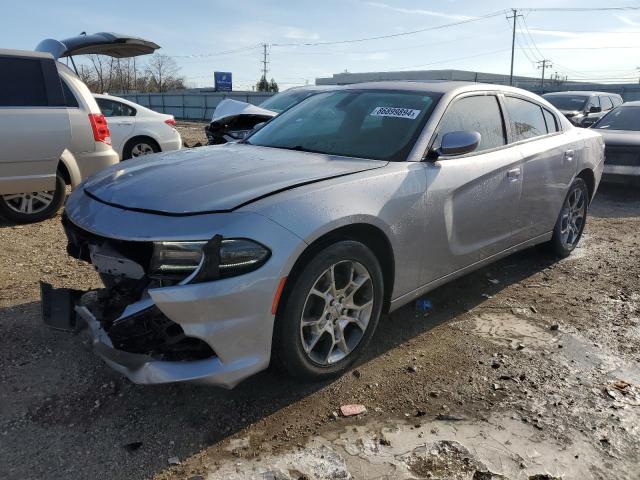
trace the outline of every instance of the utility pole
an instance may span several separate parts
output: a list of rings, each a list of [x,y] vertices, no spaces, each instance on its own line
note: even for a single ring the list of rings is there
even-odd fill
[[[263,48],[263,58],[262,62],[263,66],[262,68],[263,78],[267,79],[267,69],[268,59],[267,61],[268,55],[268,45],[265,43],[262,44]]]
[[[541,93],[544,93],[544,89],[545,69],[547,68],[551,68],[552,64],[550,60],[544,59],[542,60],[537,62],[538,68],[542,70],[541,85]]]
[[[513,18],[512,44],[511,53],[511,64],[509,81],[509,85],[513,87],[513,78],[514,62],[516,30],[516,26],[517,18],[523,16],[517,14],[517,9],[512,9],[512,16],[506,17],[509,19]]]

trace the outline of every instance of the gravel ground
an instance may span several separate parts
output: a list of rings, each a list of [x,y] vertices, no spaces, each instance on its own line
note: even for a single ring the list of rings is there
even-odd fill
[[[68,258],[59,217],[31,226],[0,225],[0,478],[157,478],[161,479],[236,478],[500,478],[487,472],[501,473],[510,478],[527,478],[544,473],[570,478],[640,478],[640,372],[640,195],[637,190],[603,186],[595,199],[582,243],[570,258],[557,262],[535,249],[523,251],[429,293],[434,309],[425,315],[409,305],[382,319],[366,360],[352,372],[333,382],[313,385],[300,385],[269,370],[249,379],[231,391],[187,385],[146,387],[130,384],[96,358],[84,338],[50,330],[41,323],[38,281],[82,289],[98,286],[98,277],[88,265]],[[363,403],[368,412],[352,419],[337,414],[342,404]]]

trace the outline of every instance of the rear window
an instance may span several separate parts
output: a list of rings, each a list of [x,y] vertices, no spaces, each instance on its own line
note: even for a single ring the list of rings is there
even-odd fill
[[[133,108],[121,102],[109,99],[99,98],[95,98],[103,114],[107,117],[120,117],[135,116],[137,111]]]
[[[13,58],[9,57],[0,57],[0,97],[0,106],[9,107],[35,107],[48,106],[48,101],[44,77],[40,59]]]
[[[544,97],[547,101],[560,110],[575,111],[580,111],[584,110],[586,103],[590,96],[586,95],[544,95]]]
[[[67,84],[66,81],[62,80],[62,86],[65,105],[68,107],[79,108],[78,102],[75,96]]]
[[[543,109],[537,104],[518,98],[506,96],[505,99],[506,108],[509,115],[512,135],[515,142],[547,134],[547,128],[543,114]]]

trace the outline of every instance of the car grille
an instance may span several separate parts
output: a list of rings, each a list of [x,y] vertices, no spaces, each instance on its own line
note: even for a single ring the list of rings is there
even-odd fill
[[[605,148],[605,162],[610,165],[633,166],[640,166],[640,148],[630,147],[621,147],[614,146]]]

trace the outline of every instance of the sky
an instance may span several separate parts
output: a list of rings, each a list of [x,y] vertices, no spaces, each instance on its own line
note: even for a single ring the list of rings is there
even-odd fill
[[[389,0],[258,1],[254,0],[215,1],[193,0],[174,1],[120,0],[95,2],[71,0],[25,0],[18,2],[3,1],[3,13],[0,19],[0,48],[32,49],[44,38],[64,39],[82,32],[112,31],[143,37],[162,46],[160,51],[175,58],[189,86],[213,86],[213,71],[231,71],[235,90],[250,89],[261,76],[262,44],[268,44],[268,78],[274,78],[282,90],[297,85],[314,84],[316,78],[346,71],[355,72],[401,70],[454,69],[509,74],[512,26],[504,13],[512,8],[567,8],[638,7],[638,10],[600,11],[524,11],[518,19],[514,75],[540,76],[536,61],[549,59],[553,65],[548,71],[576,80],[601,80],[609,82],[637,82],[640,74],[640,2],[617,0],[540,0],[523,4],[490,0],[441,0],[437,1]],[[405,35],[404,33],[455,23],[467,22],[459,25]],[[396,36],[365,41],[351,40],[390,35]]]

